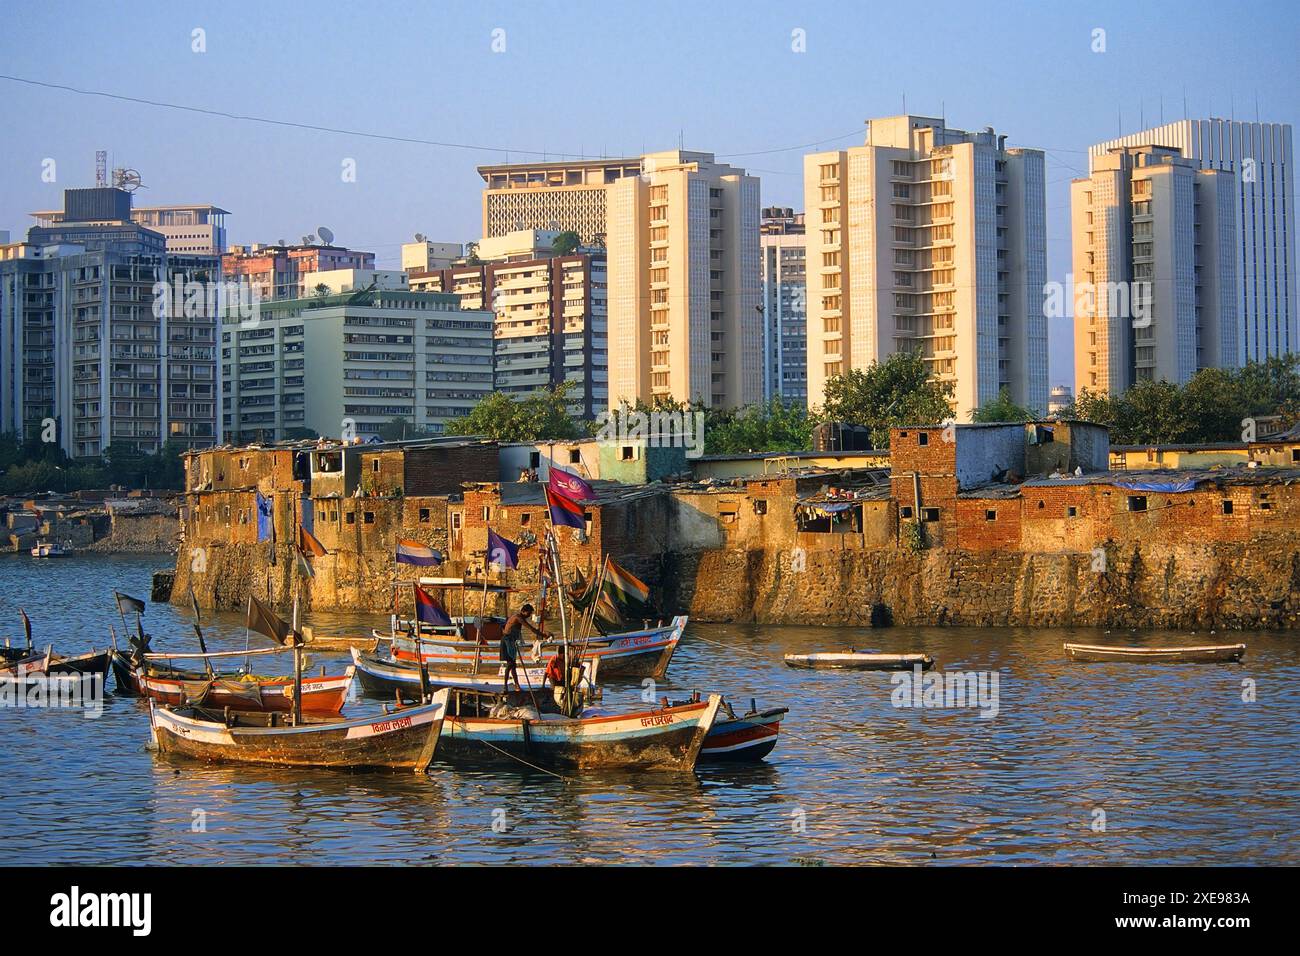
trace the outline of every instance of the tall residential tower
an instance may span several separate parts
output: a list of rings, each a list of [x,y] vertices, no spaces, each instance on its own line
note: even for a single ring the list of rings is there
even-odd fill
[[[820,406],[828,379],[906,349],[919,351],[936,379],[952,384],[954,413],[963,420],[1006,388],[1015,402],[1042,411],[1047,405],[1047,326],[1044,310],[1046,267],[1044,154],[1039,150],[1011,148],[990,128],[974,133],[948,128],[942,119],[907,115],[870,120],[865,146],[806,155],[804,169],[808,287],[808,406]]]

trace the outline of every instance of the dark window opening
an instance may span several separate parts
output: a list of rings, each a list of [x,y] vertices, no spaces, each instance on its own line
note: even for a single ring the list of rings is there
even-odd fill
[[[940,520],[940,509],[936,508],[922,508],[922,520],[926,522],[936,522]]]
[[[430,519],[430,510],[427,508],[419,508],[418,519],[420,523],[429,523]]]
[[[985,512],[985,521],[992,521],[996,520],[997,513],[995,509],[987,509]]]
[[[375,516],[374,512],[366,511],[364,514],[364,524],[374,524]]]
[[[1073,518],[1078,516],[1078,511],[1077,507],[1073,506],[1069,506],[1067,509],[1067,517]]]
[[[929,437],[928,433],[923,432],[918,434],[918,446],[927,446]]]
[[[754,512],[759,515],[766,515],[768,508],[768,502],[763,499],[758,499],[753,502]]]
[[[1229,499],[1224,499],[1222,502],[1222,514],[1233,514],[1233,501]]]
[[[900,506],[900,517],[906,519],[910,519],[913,514],[912,506]]]
[[[1133,512],[1143,512],[1147,510],[1147,496],[1127,496],[1128,511]]]

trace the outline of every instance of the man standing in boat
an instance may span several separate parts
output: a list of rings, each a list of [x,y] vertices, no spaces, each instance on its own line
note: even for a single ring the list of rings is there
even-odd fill
[[[522,628],[526,627],[540,639],[545,637],[544,633],[530,622],[534,611],[532,604],[526,603],[506,621],[500,643],[500,655],[505,667],[503,685],[503,693],[508,693],[509,681],[513,674],[517,690],[523,691],[517,676],[517,661],[520,640],[522,636]]]

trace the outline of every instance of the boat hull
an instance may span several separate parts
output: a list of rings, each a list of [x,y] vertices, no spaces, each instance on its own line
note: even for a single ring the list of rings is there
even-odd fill
[[[704,741],[715,720],[722,698],[712,694],[707,701],[634,714],[533,720],[447,715],[436,759],[451,764],[508,763],[566,770],[604,769],[688,771],[695,766]]]
[[[773,708],[761,712],[735,717],[722,716],[717,719],[706,737],[699,756],[700,761],[717,762],[757,762],[769,755],[776,746],[782,719],[789,708]]]
[[[292,677],[254,682],[244,682],[229,678],[209,682],[203,674],[176,676],[147,672],[137,668],[131,673],[136,693],[170,706],[183,706],[206,684],[210,684],[203,699],[204,707],[263,712],[290,712],[293,707],[294,681]],[[354,674],[354,668],[349,667],[343,675],[310,678],[304,677],[302,683],[302,712],[308,714],[338,714],[344,705]]]
[[[851,652],[828,652],[802,655],[784,655],[784,661],[787,666],[804,669],[896,670],[910,670],[919,664],[924,671],[934,666],[934,659],[924,654],[870,654]]]
[[[110,669],[114,677],[115,693],[124,696],[141,696],[134,675],[134,668],[127,656],[119,651],[113,650],[110,657]]]
[[[404,699],[415,700],[420,690],[420,675],[414,664],[384,660],[373,655],[364,654],[354,649],[352,653],[355,670],[363,691],[369,695],[390,698],[399,693]],[[430,689],[448,688],[486,692],[498,692],[503,686],[500,663],[486,665],[477,675],[467,671],[451,671],[428,670],[426,674],[426,686]],[[525,689],[541,690],[545,682],[545,668],[521,668],[518,672],[520,686]]]
[[[1070,661],[1085,663],[1115,662],[1138,663],[1231,663],[1240,661],[1246,650],[1245,644],[1165,648],[1146,648],[1068,644],[1063,647]]]
[[[364,718],[307,723],[296,727],[234,727],[150,702],[150,714],[155,743],[160,753],[217,763],[238,763],[288,767],[332,768],[352,771],[385,770],[426,771],[437,747],[446,709],[447,694],[436,695],[431,703],[390,714]]]
[[[72,675],[99,675],[106,678],[110,665],[112,651],[92,652],[71,657],[53,657],[49,669],[49,674]]]

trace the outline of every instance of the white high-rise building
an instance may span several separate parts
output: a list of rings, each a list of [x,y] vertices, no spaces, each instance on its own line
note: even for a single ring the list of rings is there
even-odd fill
[[[1297,300],[1294,165],[1291,124],[1247,122],[1215,118],[1181,120],[1090,147],[1090,159],[1103,156],[1115,148],[1153,145],[1174,148],[1201,169],[1229,170],[1236,175],[1237,248],[1235,268],[1238,282],[1238,309],[1237,361],[1232,364],[1300,351],[1300,304]]]
[[[759,180],[742,169],[716,162],[712,153],[671,150],[642,157],[642,175],[620,178],[607,187],[609,398],[611,407],[642,400],[702,401],[708,407],[735,408],[762,400],[763,358],[759,232]]]
[[[764,208],[761,229],[764,338],[764,402],[776,396],[788,404],[807,404],[807,289],[804,215],[787,208]]]
[[[820,406],[828,379],[905,350],[919,350],[935,378],[953,385],[953,411],[960,420],[1007,389],[1013,402],[1042,411],[1047,405],[1047,325],[1044,311],[1046,268],[1044,153],[1038,150],[1011,148],[990,128],[974,133],[948,128],[940,118],[905,115],[871,120],[865,146],[806,155],[804,171],[808,289],[807,358],[809,407]]]

